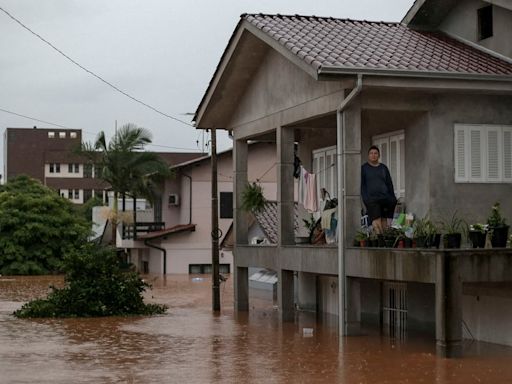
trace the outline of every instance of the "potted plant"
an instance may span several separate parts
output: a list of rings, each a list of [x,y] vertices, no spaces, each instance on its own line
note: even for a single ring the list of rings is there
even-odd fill
[[[379,247],[379,243],[378,236],[375,232],[372,231],[369,235],[368,239],[370,248],[371,247]]]
[[[476,223],[469,226],[468,233],[468,238],[472,244],[473,248],[484,248],[489,226],[486,224]]]
[[[444,221],[442,224],[445,233],[443,239],[445,248],[460,248],[461,246],[462,234],[464,223],[463,219],[459,218],[456,211],[448,221]]]
[[[368,241],[369,237],[367,233],[364,231],[360,230],[356,232],[355,239],[355,243],[358,242],[360,247],[367,247],[368,245]]]
[[[400,237],[400,230],[392,227],[387,227],[383,232],[383,236],[385,244],[385,247],[392,248],[396,246]]]
[[[261,186],[254,182],[252,183],[248,183],[242,194],[241,198],[242,202],[241,208],[248,212],[257,212],[261,211],[264,207],[266,203],[266,199],[265,199],[263,194],[263,190]]]
[[[506,219],[502,216],[500,208],[500,203],[496,202],[493,206],[490,214],[487,220],[487,222],[491,236],[492,247],[506,247],[509,227],[506,223]]]
[[[429,238],[431,236],[432,232],[433,225],[428,216],[423,217],[425,218],[418,219],[414,221],[413,228],[413,235],[416,245],[416,247],[421,248],[428,248],[430,243]]]

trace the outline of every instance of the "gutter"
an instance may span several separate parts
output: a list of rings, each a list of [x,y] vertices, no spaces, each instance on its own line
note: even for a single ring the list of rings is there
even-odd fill
[[[167,270],[166,251],[164,248],[162,248],[150,243],[148,239],[145,239],[143,244],[151,248],[161,251],[163,254],[163,274],[166,275]]]
[[[347,335],[346,312],[346,298],[347,288],[345,272],[345,259],[344,254],[346,226],[345,187],[346,182],[344,169],[345,161],[344,138],[345,132],[343,115],[344,111],[362,90],[363,80],[363,74],[358,73],[356,86],[352,90],[348,96],[344,99],[336,110],[337,122],[337,176],[338,184],[337,188],[338,202],[338,227],[338,291],[339,331],[340,335]]]
[[[497,75],[481,74],[455,73],[451,72],[427,71],[419,71],[401,70],[385,69],[351,68],[328,67],[324,66],[317,71],[319,79],[322,75],[326,76],[352,75],[389,76],[415,78],[441,79],[462,80],[499,81],[512,82],[512,75],[510,74]]]

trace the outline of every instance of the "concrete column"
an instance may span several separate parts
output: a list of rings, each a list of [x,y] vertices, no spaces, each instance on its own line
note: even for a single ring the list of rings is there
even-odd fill
[[[298,272],[298,285],[297,287],[298,305],[301,310],[315,311],[317,308],[317,278],[316,274],[302,272]]]
[[[344,213],[346,226],[344,230],[345,238],[345,245],[349,247],[356,232],[360,227],[361,208],[360,185],[361,167],[362,163],[361,144],[361,133],[362,129],[361,122],[361,111],[360,96],[352,101],[348,108],[343,113],[344,139],[343,137],[344,151],[343,161],[345,188],[345,196]]]
[[[347,307],[346,320],[346,334],[350,336],[351,335],[361,335],[361,285],[359,279],[351,278],[347,278],[347,296],[346,303]]]
[[[247,267],[235,267],[234,286],[234,305],[235,311],[249,311],[249,276]]]
[[[277,294],[278,298],[278,306],[280,313],[280,317],[283,322],[294,322],[294,283],[293,271],[287,270],[278,270],[278,284],[277,288],[278,290]]]
[[[234,186],[233,184],[234,225],[233,223],[235,242],[235,248],[237,244],[248,244],[248,217],[247,213],[241,209],[241,196],[248,183],[248,145],[246,140],[235,140],[234,145],[233,152]]]
[[[435,287],[436,305],[436,351],[439,356],[446,357],[460,357],[462,354],[462,282],[459,274],[458,265],[458,257],[448,252],[442,252],[436,255],[436,283]]]
[[[295,244],[294,227],[294,180],[293,176],[294,162],[294,132],[293,128],[282,127],[278,127],[276,132],[277,138],[277,174],[278,178],[277,183],[278,219],[278,245],[291,245]]]

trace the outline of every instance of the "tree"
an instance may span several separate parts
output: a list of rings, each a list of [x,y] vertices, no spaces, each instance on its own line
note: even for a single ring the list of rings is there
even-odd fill
[[[151,134],[147,129],[131,124],[124,124],[116,133],[108,144],[104,132],[100,132],[94,144],[86,143],[82,146],[82,153],[95,163],[100,170],[100,178],[109,183],[114,193],[114,197],[111,220],[112,226],[112,241],[115,242],[118,219],[118,200],[119,196],[125,197],[128,193],[134,197],[138,195],[152,200],[154,196],[154,190],[155,181],[170,175],[169,167],[156,153],[144,151],[144,147],[151,142]]]
[[[0,186],[0,273],[6,275],[45,274],[59,272],[61,268],[61,262],[65,253],[85,242],[90,232],[90,227],[87,222],[77,215],[72,203],[61,197],[54,191],[44,186],[39,182],[26,176],[20,176]]]

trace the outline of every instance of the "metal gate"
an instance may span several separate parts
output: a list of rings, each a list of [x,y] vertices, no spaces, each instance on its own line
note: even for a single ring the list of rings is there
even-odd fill
[[[385,282],[383,284],[383,296],[382,301],[383,305],[383,309],[382,313],[383,317],[383,326],[385,331],[392,337],[405,338],[407,327],[407,283]]]

